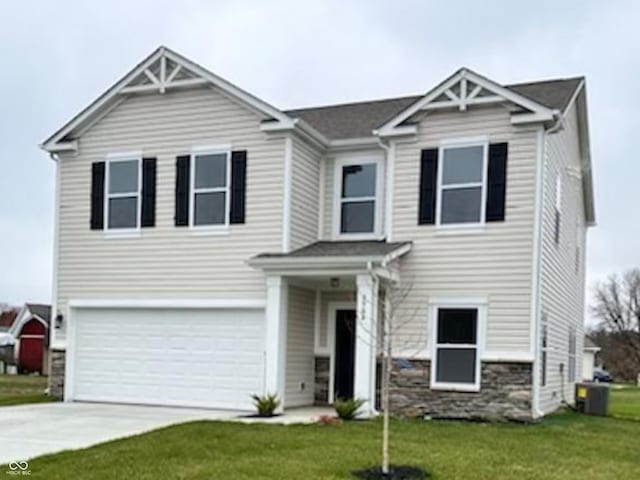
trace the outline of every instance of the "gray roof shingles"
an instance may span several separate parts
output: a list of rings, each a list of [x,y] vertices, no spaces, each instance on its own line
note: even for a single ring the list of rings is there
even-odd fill
[[[27,303],[26,305],[29,309],[31,313],[38,316],[49,324],[50,322],[51,310],[51,306],[43,304]]]
[[[424,96],[424,94],[379,100],[289,110],[284,112],[289,116],[304,120],[330,140],[338,140],[367,137],[371,136],[371,132]],[[517,93],[552,109],[564,110],[584,77],[571,78],[507,85],[505,87]]]
[[[288,253],[264,253],[254,257],[259,259],[272,258],[294,258],[327,257],[361,256],[368,257],[378,256],[382,257],[410,243],[410,242],[363,241],[362,241],[319,241]]]

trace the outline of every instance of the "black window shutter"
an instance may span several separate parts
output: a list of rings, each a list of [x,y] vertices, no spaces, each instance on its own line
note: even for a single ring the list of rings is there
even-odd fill
[[[419,205],[419,215],[418,224],[435,224],[437,185],[438,149],[424,149],[421,153],[420,188]]]
[[[156,187],[156,158],[144,158],[142,167],[142,191],[141,226],[144,227],[153,227],[155,224],[155,209]]]
[[[92,166],[91,202],[91,211],[90,228],[93,230],[102,230],[104,227],[104,199],[105,177],[105,162],[94,162]]]
[[[189,191],[190,154],[176,157],[176,179],[175,202],[175,226],[187,226],[189,222]]]
[[[247,151],[233,151],[231,159],[231,179],[230,224],[241,224],[245,223],[245,207],[246,185],[246,171]]]
[[[487,186],[486,211],[486,222],[499,221],[503,221],[505,217],[506,179],[507,160],[508,154],[508,143],[497,143],[489,145],[488,185]]]

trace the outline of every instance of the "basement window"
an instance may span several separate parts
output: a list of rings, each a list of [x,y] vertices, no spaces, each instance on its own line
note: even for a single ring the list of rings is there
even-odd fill
[[[435,306],[435,313],[434,352],[432,359],[432,375],[431,384],[432,388],[458,390],[477,391],[480,387],[480,327],[485,307],[475,306]]]

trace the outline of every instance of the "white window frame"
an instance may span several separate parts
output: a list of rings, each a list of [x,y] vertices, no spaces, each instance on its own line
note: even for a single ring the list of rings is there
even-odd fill
[[[189,228],[196,232],[211,233],[224,233],[228,231],[230,223],[230,205],[231,201],[230,197],[231,175],[231,145],[212,145],[214,146],[193,147],[190,155],[189,204]],[[196,163],[195,160],[197,156],[212,155],[226,154],[226,185],[222,187],[195,188]],[[225,192],[225,222],[220,224],[195,225],[195,199],[197,194],[210,193],[218,193]]]
[[[141,233],[141,225],[142,197],[141,193],[142,189],[142,152],[136,151],[132,152],[112,153],[107,155],[105,162],[105,177],[103,205],[104,215],[103,221],[104,223],[104,231],[110,236],[115,236],[137,234]],[[118,193],[110,194],[109,189],[111,164],[128,161],[137,161],[138,165],[138,179],[137,192]],[[136,196],[136,205],[137,209],[136,216],[136,226],[131,228],[109,228],[109,200],[116,198],[130,198]]]
[[[382,153],[376,152],[371,153],[345,156],[336,158],[334,168],[334,213],[333,211],[334,223],[333,227],[334,233],[334,239],[353,240],[378,239],[382,238],[382,220],[381,216],[382,201],[383,179],[384,175],[383,164],[384,157]],[[367,165],[373,163],[376,167],[376,176],[375,195],[364,197],[354,197],[346,199],[342,199],[343,167],[354,165]],[[351,203],[359,201],[374,201],[374,227],[373,232],[361,233],[341,233],[341,216],[343,203]]]
[[[575,326],[569,326],[568,343],[568,350],[567,373],[567,383],[575,383],[577,375],[577,330]]]
[[[473,138],[455,139],[442,141],[439,146],[438,155],[437,190],[436,226],[441,229],[472,229],[483,228],[486,222],[486,203],[488,171],[488,156],[489,142],[487,137],[474,137]],[[447,149],[470,147],[476,147],[479,146],[483,147],[483,157],[482,178],[481,182],[472,182],[443,185],[444,153]],[[481,194],[480,217],[479,222],[448,223],[444,224],[441,222],[443,201],[442,203],[442,194],[443,190],[449,190],[467,188],[476,188],[481,187]]]
[[[548,324],[548,318],[545,312],[542,316],[541,328],[540,345],[540,353],[541,351],[540,360],[541,369],[540,374],[540,383],[541,387],[546,387],[548,382],[548,376],[547,378],[548,370],[549,353],[549,349]]]
[[[554,240],[557,246],[560,244],[561,237],[562,209],[562,176],[559,171],[556,176],[555,194],[554,213],[553,226],[554,224]]]
[[[481,375],[482,359],[485,348],[485,341],[487,306],[487,297],[445,297],[431,299],[429,303],[429,313],[431,337],[430,346],[431,351],[430,380],[430,388],[434,390],[443,390],[473,392],[479,392],[481,388]],[[440,309],[477,309],[476,344],[441,344],[437,343],[438,315]],[[437,382],[436,378],[437,366],[437,354],[438,348],[459,348],[463,349],[476,348],[475,376],[474,383]]]

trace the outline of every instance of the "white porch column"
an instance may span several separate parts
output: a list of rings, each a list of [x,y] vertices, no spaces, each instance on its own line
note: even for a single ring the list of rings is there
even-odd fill
[[[266,283],[267,287],[265,357],[265,381],[264,385],[266,394],[276,394],[280,402],[279,412],[283,410],[285,399],[285,383],[287,323],[288,288],[287,280],[280,276],[267,276]]]
[[[357,285],[357,298],[355,356],[354,397],[366,400],[359,412],[360,417],[369,417],[375,414],[376,374],[376,356],[378,313],[378,281],[368,274],[357,275],[356,281]]]

